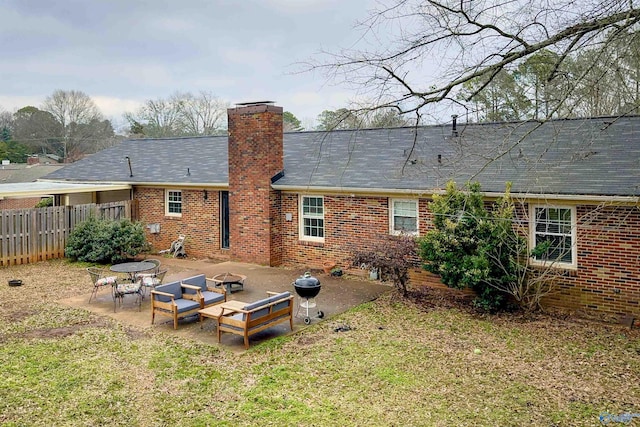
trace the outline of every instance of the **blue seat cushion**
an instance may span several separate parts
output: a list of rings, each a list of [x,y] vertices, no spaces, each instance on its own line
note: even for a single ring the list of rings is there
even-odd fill
[[[204,299],[204,304],[205,306],[218,303],[224,301],[224,295],[221,294],[217,292],[207,291],[201,291],[201,293]]]
[[[276,295],[256,301],[245,306],[243,309],[249,311],[264,305],[277,301],[281,299],[288,298],[291,294],[287,291]]]
[[[182,298],[182,288],[180,282],[173,282],[158,286],[155,289],[162,292],[173,294],[175,299],[177,300]],[[157,300],[163,302],[170,302],[171,298],[161,295],[154,295]]]
[[[199,309],[200,308],[200,304],[191,300],[183,299],[178,299],[176,300],[175,300],[177,308],[177,313],[181,313],[195,309]]]

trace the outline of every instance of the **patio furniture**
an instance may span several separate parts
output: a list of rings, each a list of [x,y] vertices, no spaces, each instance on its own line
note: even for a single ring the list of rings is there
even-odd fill
[[[92,298],[96,297],[99,289],[105,286],[113,285],[116,281],[117,277],[115,276],[107,276],[106,270],[96,267],[88,267],[87,270],[89,274],[94,287],[91,294],[89,300],[89,304]]]
[[[243,290],[244,282],[246,280],[246,276],[241,274],[235,273],[230,273],[228,272],[215,275],[210,279],[214,282],[216,287],[225,287],[227,292],[231,293],[234,291],[238,291]]]
[[[127,282],[119,283],[115,282],[112,286],[112,292],[114,303],[114,312],[116,312],[117,302],[119,301],[121,306],[126,295],[135,295],[138,306],[138,310],[140,311],[143,297],[143,291],[140,282]]]
[[[294,296],[289,292],[278,293],[274,292],[267,292],[268,297],[251,303],[245,303],[237,301],[230,301],[219,305],[223,310],[221,315],[217,319],[218,342],[220,342],[222,332],[226,332],[238,335],[243,336],[245,349],[249,348],[249,336],[288,320],[292,331],[293,329],[293,304]]]
[[[131,282],[136,282],[136,275],[142,272],[145,272],[156,268],[156,264],[146,261],[142,261],[140,262],[128,262],[116,264],[112,265],[109,269],[113,272],[120,273],[126,273],[128,277]]]
[[[155,268],[149,273],[140,273],[143,274],[150,274],[157,273],[160,271],[161,261],[156,259],[144,259],[143,262],[145,262],[150,263],[155,265]]]
[[[201,286],[187,284],[180,281],[175,281],[170,283],[157,286],[151,293],[152,325],[156,315],[169,317],[173,319],[174,329],[177,329],[178,323],[178,319],[198,314],[198,311],[206,307],[204,298]],[[218,293],[219,297],[216,299],[209,299],[209,306],[225,302],[225,296]]]
[[[202,306],[206,307],[227,301],[227,295],[224,289],[217,289],[214,287],[209,287],[208,283],[213,281],[213,279],[207,277],[203,274],[198,275],[187,278],[181,280],[182,283],[194,286],[198,286],[203,299]],[[189,294],[193,294],[196,292],[189,288],[185,288],[182,292]]]
[[[162,270],[162,271],[150,273],[140,273],[136,275],[136,281],[140,282],[143,289],[143,297],[146,293],[145,290],[150,288],[155,289],[155,287],[161,284],[168,270]]]

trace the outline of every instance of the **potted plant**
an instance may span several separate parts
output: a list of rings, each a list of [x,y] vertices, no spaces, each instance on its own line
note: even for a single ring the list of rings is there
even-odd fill
[[[329,274],[331,273],[331,271],[335,266],[336,268],[336,263],[332,261],[326,261],[323,263],[323,267],[324,273]]]

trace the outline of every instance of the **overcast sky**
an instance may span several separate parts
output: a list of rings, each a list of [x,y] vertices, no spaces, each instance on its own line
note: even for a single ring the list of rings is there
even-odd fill
[[[57,89],[82,91],[92,97],[104,115],[118,126],[122,125],[122,112],[134,110],[146,99],[166,98],[177,91],[195,93],[204,90],[232,103],[261,100],[272,100],[304,121],[314,119],[322,110],[344,107],[351,95],[348,89],[325,84],[325,79],[317,73],[294,74],[301,68],[294,63],[312,58],[321,50],[335,51],[353,44],[361,34],[355,28],[356,22],[365,19],[375,0],[133,0],[0,0],[0,43],[2,50],[0,61],[0,110],[14,111],[27,105],[40,107],[45,98]]]

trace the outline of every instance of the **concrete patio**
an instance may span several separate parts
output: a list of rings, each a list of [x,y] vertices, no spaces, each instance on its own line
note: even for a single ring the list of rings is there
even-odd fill
[[[265,297],[267,291],[281,292],[288,291],[295,295],[295,290],[292,283],[306,271],[302,269],[274,268],[257,265],[233,262],[218,262],[214,260],[194,260],[154,257],[162,262],[162,269],[168,269],[164,283],[200,274],[212,277],[217,274],[230,272],[242,274],[247,276],[243,290],[227,295],[227,299],[251,302]],[[137,329],[158,331],[197,340],[213,345],[218,345],[215,321],[207,318],[201,326],[196,316],[181,320],[178,329],[174,331],[171,319],[161,317],[156,319],[155,324],[151,325],[150,297],[144,298],[139,312],[134,296],[125,296],[123,306],[118,306],[115,314],[110,288],[105,287],[98,292],[97,298],[88,303],[91,288],[87,274],[87,293],[60,302],[66,305],[86,309],[92,312],[112,318]],[[325,319],[312,319],[312,325],[320,321],[326,321],[352,307],[374,299],[392,289],[390,285],[354,277],[332,277],[322,272],[312,271],[313,275],[320,280],[322,287],[320,294],[316,297],[317,306],[313,314],[318,310],[325,312]],[[252,346],[270,338],[291,333],[288,321],[254,335],[249,339]],[[221,344],[234,351],[244,351],[242,336],[223,334]],[[306,327],[302,314],[294,318],[294,333]],[[299,299],[296,294],[294,314],[297,312]]]

